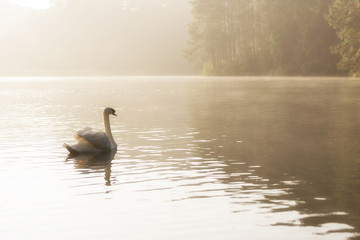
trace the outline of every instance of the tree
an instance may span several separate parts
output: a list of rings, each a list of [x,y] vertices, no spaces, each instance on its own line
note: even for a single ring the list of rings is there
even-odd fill
[[[329,47],[336,43],[336,36],[334,31],[328,24],[325,18],[332,0],[225,0],[221,1],[211,0],[192,0],[194,19],[189,29],[190,36],[189,47],[186,52],[187,58],[201,68],[208,74],[223,75],[262,75],[266,74],[281,75],[323,75],[338,74],[336,67],[338,57],[331,54]]]
[[[338,69],[346,71],[351,75],[356,76],[360,76],[360,8],[360,0],[336,0],[331,7],[327,18],[329,23],[335,30],[340,41],[337,45],[334,45],[332,49],[333,53],[338,54],[342,57],[338,64]]]
[[[274,71],[281,74],[300,75],[320,75],[339,74],[336,68],[336,64],[338,60],[337,56],[332,55],[330,51],[330,46],[336,43],[336,36],[333,30],[328,24],[325,17],[332,0],[279,0],[271,1],[262,0],[262,11],[264,14],[263,22],[267,22],[268,33],[272,39],[272,48],[271,53],[275,62],[274,67]]]
[[[199,68],[206,68],[209,64],[215,68],[218,68],[222,61],[224,56],[223,56],[226,46],[226,34],[223,30],[222,25],[222,16],[224,13],[223,2],[215,0],[199,0],[197,1],[192,1],[193,8],[192,12],[196,20],[189,25],[189,32],[192,36],[189,42],[189,49],[185,53],[186,57]]]

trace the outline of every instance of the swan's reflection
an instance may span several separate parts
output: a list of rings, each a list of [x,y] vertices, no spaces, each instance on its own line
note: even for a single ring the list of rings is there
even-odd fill
[[[110,176],[111,178],[111,163],[116,153],[116,149],[112,151],[106,152],[97,155],[89,154],[80,154],[75,156],[70,154],[67,156],[66,161],[73,161],[74,165],[74,168],[82,170],[83,173],[89,173],[88,169],[92,171],[91,172],[105,171],[105,176],[104,178],[106,182],[106,185],[111,185]]]

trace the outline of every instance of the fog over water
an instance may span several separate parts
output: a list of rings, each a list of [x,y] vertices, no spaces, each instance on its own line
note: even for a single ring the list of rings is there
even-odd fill
[[[171,0],[142,0],[116,1],[112,0],[92,1],[79,0],[63,1],[24,1],[16,0],[10,1],[0,0],[0,75],[161,75],[188,75],[194,73],[194,69],[182,56],[187,43],[187,28],[191,18],[190,6],[188,1]]]

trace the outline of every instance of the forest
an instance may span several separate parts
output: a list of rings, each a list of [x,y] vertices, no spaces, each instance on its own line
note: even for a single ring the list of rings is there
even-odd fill
[[[193,18],[189,26],[189,37],[188,46],[185,51],[185,57],[206,75],[303,75],[307,76],[320,75],[341,75],[360,76],[360,0],[354,0],[221,0],[191,0]]]

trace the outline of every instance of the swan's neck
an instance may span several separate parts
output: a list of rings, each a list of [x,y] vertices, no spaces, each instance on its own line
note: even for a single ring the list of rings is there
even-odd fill
[[[117,148],[117,144],[116,144],[112,135],[110,124],[109,115],[104,113],[104,121],[105,131],[109,138],[111,143],[111,147],[112,149],[116,149]]]

